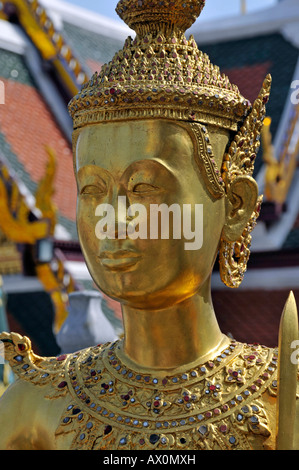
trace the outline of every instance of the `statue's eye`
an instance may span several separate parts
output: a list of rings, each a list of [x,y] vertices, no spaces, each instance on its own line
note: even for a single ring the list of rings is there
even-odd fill
[[[139,183],[134,186],[133,191],[135,193],[144,194],[142,193],[147,193],[155,191],[156,191],[160,188],[158,188],[150,184],[144,183]]]
[[[85,185],[80,192],[80,195],[100,195],[104,194],[105,190],[103,190],[105,189],[95,185]]]

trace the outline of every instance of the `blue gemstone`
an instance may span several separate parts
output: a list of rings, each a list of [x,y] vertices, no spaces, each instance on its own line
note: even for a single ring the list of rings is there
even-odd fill
[[[205,426],[201,426],[198,430],[198,431],[201,435],[205,435],[207,432],[207,427]]]
[[[23,357],[19,355],[14,358],[17,362],[22,362],[23,361]]]
[[[149,439],[151,444],[153,445],[157,443],[158,442],[160,438],[159,435],[153,434],[152,434]]]

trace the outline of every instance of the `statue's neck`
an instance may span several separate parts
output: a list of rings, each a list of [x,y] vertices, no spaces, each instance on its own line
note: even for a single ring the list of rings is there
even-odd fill
[[[229,341],[220,331],[212,303],[210,289],[210,279],[199,292],[192,297],[180,303],[161,310],[144,310],[136,309],[127,305],[123,306],[123,313],[125,336],[123,344],[123,354],[137,366],[150,369],[171,369],[178,368],[196,361],[200,361],[219,352],[219,349],[225,348]]]

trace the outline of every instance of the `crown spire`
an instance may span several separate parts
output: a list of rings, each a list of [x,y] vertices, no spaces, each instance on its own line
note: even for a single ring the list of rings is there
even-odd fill
[[[148,33],[154,34],[158,32],[163,33],[167,35],[172,32],[176,32],[176,34],[184,34],[187,29],[190,28],[199,16],[205,5],[205,0],[120,0],[116,8],[116,12],[124,22],[140,36],[144,35]]]
[[[75,129],[94,123],[134,119],[144,119],[161,118],[215,125],[236,132],[251,108],[251,103],[242,96],[237,86],[231,84],[227,76],[221,73],[218,67],[211,63],[208,56],[199,50],[193,37],[186,39],[185,32],[194,22],[204,8],[205,0],[119,0],[116,10],[122,19],[137,33],[135,38],[127,37],[123,49],[117,52],[110,62],[104,65],[99,73],[95,73],[82,89],[69,103],[69,109]]]

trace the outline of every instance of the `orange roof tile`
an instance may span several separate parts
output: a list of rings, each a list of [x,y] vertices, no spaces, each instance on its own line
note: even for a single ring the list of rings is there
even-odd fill
[[[69,143],[62,133],[42,97],[35,88],[9,79],[2,79],[5,86],[5,93],[6,105],[0,107],[0,128],[12,150],[18,157],[33,181],[38,183],[44,175],[48,158],[45,148],[47,144],[57,153],[57,168],[54,201],[59,208],[61,215],[74,222],[76,215],[76,184],[73,172],[72,151]]]

